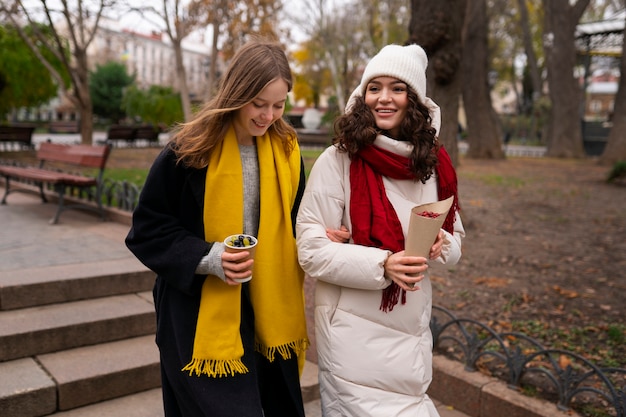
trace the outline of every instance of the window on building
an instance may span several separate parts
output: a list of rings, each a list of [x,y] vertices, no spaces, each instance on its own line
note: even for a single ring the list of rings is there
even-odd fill
[[[598,113],[600,112],[602,108],[602,104],[600,100],[591,100],[589,104],[589,108],[592,113]]]

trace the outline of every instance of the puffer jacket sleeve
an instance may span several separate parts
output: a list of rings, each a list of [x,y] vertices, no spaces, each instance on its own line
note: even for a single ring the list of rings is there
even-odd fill
[[[441,256],[434,261],[447,265],[454,265],[460,260],[462,253],[462,239],[466,236],[459,212],[457,212],[455,220],[453,233],[450,233],[444,230],[444,243],[443,243]]]
[[[345,212],[349,206],[349,185],[348,180],[349,160],[346,154],[338,152],[332,145],[319,156],[309,176],[296,221],[296,235],[299,261],[303,269],[308,275],[317,279],[345,287],[372,290],[383,289],[391,283],[384,278],[384,263],[390,252],[382,249],[347,243],[332,242],[326,235],[326,228],[339,229],[343,224],[351,230],[349,215]]]

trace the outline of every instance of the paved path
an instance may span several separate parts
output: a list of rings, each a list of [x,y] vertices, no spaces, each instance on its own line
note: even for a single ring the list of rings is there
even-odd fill
[[[57,225],[51,225],[49,221],[56,209],[56,203],[42,204],[37,195],[18,192],[10,195],[6,205],[0,205],[0,273],[39,267],[71,265],[107,260],[121,260],[134,257],[124,245],[124,239],[129,229],[128,225],[110,221],[102,222],[96,214],[75,210],[64,211]],[[441,417],[468,417],[468,416],[436,401]],[[319,400],[306,403],[306,417],[321,417],[320,402]],[[4,195],[4,187],[0,185],[0,195]]]
[[[37,195],[17,192],[8,196],[6,205],[0,205],[0,272],[38,267],[67,265],[109,260],[124,259],[134,257],[124,246],[124,239],[129,226],[109,221],[103,223],[95,213],[89,213],[76,210],[67,210],[63,212],[57,225],[51,225],[49,221],[56,211],[56,203],[42,203]],[[0,186],[0,193],[4,194],[4,186]]]

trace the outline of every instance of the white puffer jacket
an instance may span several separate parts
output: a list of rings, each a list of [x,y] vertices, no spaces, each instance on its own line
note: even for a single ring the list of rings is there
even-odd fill
[[[297,219],[297,241],[300,263],[307,274],[317,279],[315,307],[316,339],[323,415],[327,417],[402,417],[433,417],[439,416],[432,402],[425,393],[432,378],[432,337],[429,327],[432,298],[431,287],[427,272],[425,279],[419,283],[420,291],[407,293],[406,304],[397,304],[391,312],[386,313],[380,310],[382,290],[392,283],[385,279],[383,265],[389,252],[378,248],[332,242],[326,237],[325,228],[338,229],[342,224],[351,229],[350,206],[349,157],[332,146],[320,155],[310,175]],[[438,201],[436,182],[434,176],[424,184],[416,181],[383,179],[387,195],[396,210],[406,236],[410,211],[415,205]],[[461,255],[461,240],[465,234],[460,217],[457,213],[453,234],[446,233],[442,256],[437,261],[447,264],[457,263]],[[410,144],[381,136],[374,142],[377,146],[405,156],[410,154]]]

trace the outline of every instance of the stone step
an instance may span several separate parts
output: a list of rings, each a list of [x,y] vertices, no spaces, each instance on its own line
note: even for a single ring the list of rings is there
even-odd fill
[[[152,290],[155,278],[155,274],[144,267],[140,262],[133,258],[120,259],[62,265],[43,266],[17,270],[0,271],[0,310],[7,310],[38,306],[119,294],[125,294]]]
[[[142,391],[160,386],[159,354],[154,339],[154,334],[144,336],[37,356],[37,360],[57,384],[57,399],[58,409],[62,411]]]
[[[3,417],[30,417],[48,415],[58,411],[64,411],[160,387],[159,353],[154,341],[154,334],[118,341],[66,350],[8,362],[0,363],[0,403]]]
[[[54,412],[57,408],[56,400],[57,396],[55,383],[41,366],[32,358],[24,358],[6,362],[0,362],[0,408],[3,417],[30,417],[47,415]]]
[[[117,417],[121,416],[128,417],[164,417],[161,389],[157,388],[98,403],[85,406],[71,410],[58,412],[50,416],[52,417]],[[305,403],[305,416],[310,417],[321,416],[319,397],[319,389],[317,379],[317,365],[311,362],[306,361],[301,381],[303,399]]]
[[[150,390],[82,407],[72,410],[58,412],[50,416],[54,417],[154,417],[164,417],[161,388]]]
[[[164,415],[161,396],[158,351],[152,335],[113,342],[0,363],[0,407],[3,417],[30,417],[52,415],[56,417],[160,417]],[[307,360],[301,380],[303,396],[307,416],[319,416],[319,390],[317,382],[317,366]]]
[[[144,293],[120,295],[14,310],[0,311],[0,362],[89,345],[154,333],[156,328],[154,308],[150,291]]]

